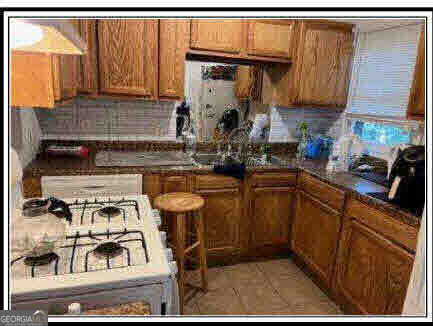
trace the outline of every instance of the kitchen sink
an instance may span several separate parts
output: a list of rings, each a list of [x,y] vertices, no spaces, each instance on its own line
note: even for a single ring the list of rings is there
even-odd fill
[[[203,165],[212,165],[220,163],[220,157],[218,154],[214,153],[197,153],[193,154],[192,159],[197,163]],[[254,166],[277,165],[281,165],[281,161],[277,158],[273,156],[272,155],[270,161],[268,161],[264,163],[261,161],[260,157],[255,156],[251,156],[247,158],[249,159],[244,163],[248,166]]]
[[[192,155],[193,160],[197,163],[203,165],[212,165],[219,162],[220,158],[220,157],[218,154],[214,153],[196,153]]]

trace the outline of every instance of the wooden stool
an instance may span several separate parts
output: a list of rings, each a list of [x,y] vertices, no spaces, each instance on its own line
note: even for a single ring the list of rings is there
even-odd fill
[[[204,204],[204,199],[198,195],[190,193],[177,192],[175,193],[168,193],[157,197],[154,201],[154,206],[163,211],[173,213],[175,218],[175,250],[178,267],[178,277],[180,304],[180,314],[183,314],[185,298],[185,289],[184,266],[185,259],[192,250],[197,247],[199,248],[200,268],[201,272],[202,290],[207,292],[208,283],[207,272],[206,251],[204,235],[204,222],[200,211]],[[197,241],[185,249],[186,214],[193,214],[195,228],[198,242]]]

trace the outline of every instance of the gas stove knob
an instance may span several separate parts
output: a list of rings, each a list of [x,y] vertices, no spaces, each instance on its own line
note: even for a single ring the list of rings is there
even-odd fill
[[[166,232],[162,231],[158,232],[160,233],[161,243],[162,241],[163,247],[167,247],[167,237]]]
[[[173,260],[173,254],[172,249],[168,248],[164,250],[166,251],[165,252],[168,262],[172,262]]]
[[[154,220],[158,227],[160,227],[162,223],[162,222],[159,210],[157,209],[152,209],[152,215],[154,219]]]

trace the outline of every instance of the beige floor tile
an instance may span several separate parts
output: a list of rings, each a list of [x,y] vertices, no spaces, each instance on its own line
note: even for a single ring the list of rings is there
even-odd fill
[[[280,277],[278,276],[286,277],[290,275],[296,276],[304,273],[289,259],[280,259],[276,260],[270,260],[256,263],[257,267],[268,277]]]
[[[223,288],[228,288],[232,287],[232,283],[225,272],[219,267],[216,267],[208,269],[208,290],[210,291],[217,290]],[[201,274],[199,269],[186,272],[186,280],[195,286],[201,286]]]
[[[245,315],[246,312],[239,298],[235,292],[233,288],[226,288],[213,291],[210,291],[201,297],[197,302],[199,310],[202,315]]]
[[[288,310],[294,315],[343,315],[342,311],[340,310],[338,306],[329,300],[321,301],[320,302],[316,301],[311,302],[302,304],[290,305]]]
[[[188,316],[195,315],[200,315],[200,311],[196,302],[188,302],[184,307],[184,315],[190,315]]]
[[[249,314],[256,314],[258,315],[267,314],[272,311],[287,306],[287,302],[283,301],[276,291],[267,283],[264,283],[259,285],[246,286],[242,285],[235,287],[235,290],[238,294],[244,306]]]
[[[294,276],[290,275],[286,277],[270,277],[269,281],[272,286],[278,293],[283,299],[283,300],[289,304],[300,304],[308,302],[328,300],[328,298],[324,292],[318,287],[304,274]]]
[[[261,285],[266,283],[266,278],[264,274],[259,269],[255,263],[244,263],[235,265],[222,267],[221,269],[231,283],[233,287],[240,286],[246,286]]]

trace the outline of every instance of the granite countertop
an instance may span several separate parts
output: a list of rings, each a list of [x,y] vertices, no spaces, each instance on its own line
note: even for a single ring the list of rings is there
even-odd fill
[[[375,192],[386,192],[387,188],[356,176],[346,172],[339,172],[329,173],[326,169],[326,161],[320,161],[306,160],[299,164],[293,157],[293,153],[276,155],[281,161],[281,165],[272,165],[247,167],[247,174],[262,171],[272,171],[276,172],[289,170],[293,171],[302,170],[331,185],[343,190],[353,197],[388,214],[409,225],[419,228],[420,224],[420,218],[394,205],[370,196],[366,193]],[[24,170],[24,178],[29,177],[64,175],[139,174],[177,174],[205,174],[212,173],[214,167],[201,165],[189,166],[133,167],[97,167],[95,164],[95,152],[90,154],[89,159],[84,159],[72,157],[52,157],[41,155],[31,162]]]

